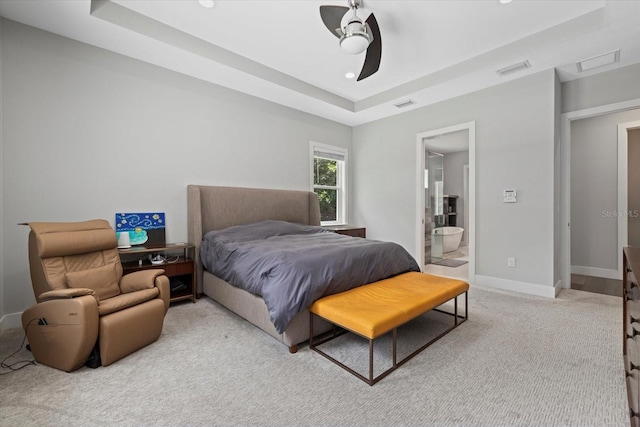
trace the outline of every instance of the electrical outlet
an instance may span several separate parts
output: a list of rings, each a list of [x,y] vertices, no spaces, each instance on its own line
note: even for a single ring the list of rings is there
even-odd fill
[[[508,267],[514,267],[516,266],[516,262],[515,258],[510,257],[508,258],[507,259],[507,263]]]

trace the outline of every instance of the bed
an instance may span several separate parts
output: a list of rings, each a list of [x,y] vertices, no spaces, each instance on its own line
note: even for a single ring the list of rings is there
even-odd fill
[[[320,223],[319,203],[315,193],[304,191],[189,185],[187,189],[188,197],[188,231],[189,239],[196,247],[196,288],[199,295],[204,294],[285,344],[292,353],[296,352],[299,344],[309,340],[309,302],[299,305],[295,315],[291,315],[284,324],[280,324],[273,318],[274,312],[272,303],[266,293],[264,298],[230,283],[231,279],[211,267],[215,274],[204,268],[201,255],[210,266],[205,250],[211,247],[211,235],[220,235],[247,227],[260,226],[263,222],[288,223],[315,233]],[[363,239],[341,236],[320,229],[318,238],[331,240],[337,238],[352,239],[356,245],[369,244]],[[314,326],[314,332],[319,334],[330,330],[332,326],[328,323],[323,322]],[[411,256],[407,254],[415,266],[406,271],[419,269]],[[235,249],[229,253],[235,253]]]

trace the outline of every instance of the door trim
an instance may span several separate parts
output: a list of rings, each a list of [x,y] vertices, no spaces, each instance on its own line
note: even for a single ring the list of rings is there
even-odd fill
[[[469,200],[469,165],[463,165],[463,192],[465,200]],[[463,222],[463,226],[465,230],[463,234],[463,240],[468,247],[469,244],[469,239],[467,230],[469,229],[469,215],[467,211],[467,206],[465,206]]]
[[[640,98],[632,100],[585,109],[561,114],[560,119],[561,166],[560,177],[561,182],[560,197],[560,240],[560,279],[562,288],[570,288],[571,266],[571,236],[570,223],[571,213],[570,204],[571,193],[570,182],[571,172],[570,168],[571,164],[570,160],[571,146],[571,121],[576,120],[640,108]],[[619,270],[623,267],[619,261],[619,264]],[[617,257],[621,257],[620,253]]]
[[[468,210],[467,212],[469,224],[468,236],[469,262],[469,276],[468,281],[471,285],[475,284],[476,269],[475,264],[475,227],[476,205],[475,201],[476,193],[476,185],[475,181],[476,173],[476,130],[475,121],[460,124],[418,133],[416,137],[416,157],[417,161],[416,182],[416,221],[415,230],[417,237],[415,254],[416,252],[421,267],[424,267],[425,243],[424,233],[425,219],[424,175],[425,165],[425,139],[431,137],[442,135],[464,130],[468,130],[469,146],[469,191]]]
[[[634,122],[618,123],[618,204],[617,208],[618,220],[618,279],[622,279],[624,273],[622,270],[622,248],[628,245],[628,147],[628,131],[634,129],[640,128],[640,121],[632,121]]]

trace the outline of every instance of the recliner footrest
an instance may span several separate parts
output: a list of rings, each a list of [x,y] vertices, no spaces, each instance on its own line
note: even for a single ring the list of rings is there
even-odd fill
[[[99,322],[100,328],[99,339],[100,355],[102,366],[106,366],[144,347],[158,339],[162,331],[165,312],[164,302],[160,299],[154,299],[133,307],[101,317]],[[117,340],[109,339],[118,336]]]

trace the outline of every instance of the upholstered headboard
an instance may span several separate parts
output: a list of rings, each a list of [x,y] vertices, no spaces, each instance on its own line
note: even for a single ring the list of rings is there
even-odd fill
[[[320,225],[320,215],[318,198],[314,192],[287,190],[189,185],[187,189],[188,193],[188,232],[189,242],[196,246],[197,293],[202,293],[202,266],[199,259],[199,248],[203,235],[212,230],[217,230],[236,225],[247,224],[272,219],[312,225]]]

